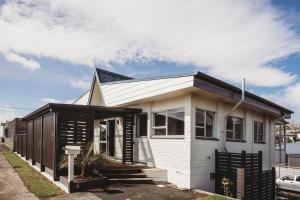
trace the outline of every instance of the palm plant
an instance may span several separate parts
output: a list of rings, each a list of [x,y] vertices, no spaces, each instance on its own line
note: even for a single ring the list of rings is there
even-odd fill
[[[89,143],[86,147],[82,149],[81,153],[74,159],[74,165],[80,167],[80,176],[82,179],[86,179],[87,176],[92,174],[91,173],[93,168],[99,167],[105,162],[105,158],[102,154],[98,153],[94,153],[93,148],[93,143]],[[60,168],[62,168],[67,167],[68,163],[68,157],[64,154],[61,160],[60,161]]]

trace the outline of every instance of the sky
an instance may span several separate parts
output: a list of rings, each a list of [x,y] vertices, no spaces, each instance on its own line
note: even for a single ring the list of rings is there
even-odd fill
[[[129,0],[125,1],[83,0],[0,0],[0,121],[12,120],[15,116],[20,117],[49,102],[71,103],[89,89],[95,66],[101,68],[137,78],[167,75],[184,74],[201,71],[239,87],[243,76],[246,80],[246,89],[256,94],[295,111],[292,119],[300,123],[300,0],[228,0],[224,1],[216,0]]]

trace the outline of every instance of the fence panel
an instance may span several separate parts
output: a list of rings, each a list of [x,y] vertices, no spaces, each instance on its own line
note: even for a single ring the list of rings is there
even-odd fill
[[[14,138],[15,137],[16,144],[15,142],[16,146],[16,152],[22,156],[25,156],[26,154],[26,134],[15,134]]]
[[[237,197],[237,193],[241,194],[242,193],[245,199],[262,199],[266,200],[271,199],[273,200],[275,196],[275,168],[272,170],[262,171],[262,152],[246,154],[246,152],[236,153],[218,152],[216,149],[215,154],[215,192],[218,194],[224,194],[222,180],[225,177],[229,179],[230,183],[229,191],[232,197]],[[237,179],[237,174],[242,174],[243,180]],[[241,183],[243,183],[243,191],[237,191],[237,187],[241,189]],[[244,169],[242,173],[238,172],[238,168]]]
[[[26,156],[26,134],[20,136],[21,140],[21,156]]]
[[[43,157],[43,161],[42,163],[48,168],[53,170],[54,154],[54,139],[55,129],[54,125],[55,115],[54,113],[50,113],[43,116],[43,154],[42,159]]]
[[[42,117],[39,117],[34,119],[34,138],[33,142],[34,154],[34,161],[41,163],[41,147],[42,131]]]
[[[28,121],[27,126],[27,146],[26,157],[29,159],[33,159],[33,121],[31,120],[32,121]]]

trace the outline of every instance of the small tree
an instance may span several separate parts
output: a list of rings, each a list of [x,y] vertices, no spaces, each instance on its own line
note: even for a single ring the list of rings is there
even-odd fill
[[[222,177],[221,184],[222,182],[224,196],[229,197],[233,196],[232,195],[230,189],[230,188],[232,184],[229,179],[230,178],[225,177],[223,179]]]

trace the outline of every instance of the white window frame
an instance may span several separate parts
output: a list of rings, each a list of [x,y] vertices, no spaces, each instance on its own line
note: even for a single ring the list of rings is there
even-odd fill
[[[161,111],[154,111],[152,114],[152,129],[154,130],[151,137],[157,138],[159,137],[182,138],[185,136],[185,132],[184,130],[182,135],[169,135],[168,130],[168,115],[169,111],[173,111],[174,110],[179,111],[183,111],[184,113],[184,118],[185,116],[185,108],[183,107],[179,108],[174,108]],[[165,113],[166,120],[165,121],[165,125],[163,126],[155,126],[155,114],[157,114],[158,113]],[[166,130],[166,134],[164,135],[155,135],[155,129],[164,129]],[[184,128],[185,126],[185,118],[184,120]]]
[[[245,135],[244,136],[245,130],[245,119],[241,117],[233,116],[228,116],[226,119],[226,131],[225,133],[226,141],[244,141]],[[235,136],[236,136],[235,131],[235,125],[233,122],[233,130],[228,130],[227,123],[228,118],[234,118],[241,119],[242,121],[242,126],[243,124],[242,130],[242,134],[241,139],[236,139]],[[233,137],[235,138],[232,139],[227,137],[227,132],[231,132],[233,133]]]
[[[216,122],[216,112],[214,111],[204,109],[200,108],[196,108],[195,111],[195,138],[215,138],[216,136],[215,132]],[[212,112],[213,114],[213,125],[212,136],[210,137],[207,136],[206,131],[206,113],[208,112]],[[197,126],[196,122],[197,110],[205,111],[204,112],[204,126]],[[196,133],[197,128],[203,128],[204,130],[204,136],[197,136]]]
[[[254,120],[253,123],[253,139],[254,143],[265,143],[266,141],[266,136],[265,127],[265,123],[261,121],[257,120]],[[255,130],[255,122],[258,123],[262,124],[263,126],[263,130],[262,134],[259,134],[258,127],[257,125],[257,130]],[[263,141],[259,141],[258,139],[259,137],[257,136],[262,135],[263,135]],[[254,136],[256,135],[257,140],[256,141]],[[256,133],[254,132],[257,131]]]

